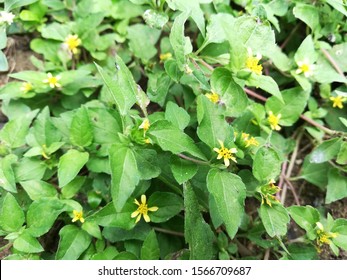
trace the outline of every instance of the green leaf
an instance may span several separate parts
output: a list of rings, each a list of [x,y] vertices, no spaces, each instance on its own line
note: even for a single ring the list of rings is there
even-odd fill
[[[196,174],[198,170],[198,166],[194,163],[183,159],[178,157],[172,156],[171,159],[170,163],[170,167],[174,177],[179,184],[183,184],[189,180]]]
[[[152,223],[161,223],[166,221],[170,219],[176,215],[183,210],[183,202],[181,197],[173,193],[167,192],[155,192],[148,198],[148,206],[150,207],[154,206],[158,207],[158,210],[154,212],[149,212],[149,215]]]
[[[166,72],[170,78],[176,82],[180,82],[179,81],[183,74],[183,72],[181,72],[176,60],[171,59],[165,61],[164,66]]]
[[[132,229],[135,225],[135,219],[131,217],[131,213],[136,210],[136,206],[132,201],[128,201],[123,208],[121,212],[117,212],[112,202],[108,204],[94,214],[88,217],[87,220],[88,221],[96,222],[99,225],[105,227],[117,227],[128,230]]]
[[[347,220],[345,219],[336,219],[331,229],[331,232],[339,234],[337,236],[337,237],[332,239],[332,242],[337,246],[343,249],[343,250],[347,250]]]
[[[155,178],[159,176],[161,172],[157,159],[157,154],[155,150],[147,149],[134,149],[134,154],[136,158],[137,166],[138,171],[142,180],[149,180],[153,178]]]
[[[185,237],[186,241],[189,245],[190,253],[190,260],[208,260],[212,258],[213,252],[213,245],[214,235],[210,227],[204,220],[199,210],[199,206],[197,198],[191,185],[186,183],[183,187],[184,193],[185,219]]]
[[[17,191],[16,186],[16,182],[14,172],[12,166],[12,164],[16,161],[16,157],[13,155],[9,155],[3,158],[0,158],[0,186],[6,190],[7,191],[16,193]]]
[[[131,73],[124,63],[122,59],[118,56],[116,56],[116,72],[114,77],[112,78],[98,65],[96,64],[97,69],[99,72],[104,82],[104,83],[113,99],[121,115],[126,115],[132,106],[135,104],[136,100],[137,86],[135,82]]]
[[[17,182],[31,180],[35,180],[35,179],[39,180],[43,177],[46,170],[46,165],[41,160],[28,158],[22,158],[22,160],[15,166],[14,171],[16,179]]]
[[[170,42],[175,54],[175,56],[178,68],[182,71],[184,70],[184,65],[186,64],[185,51],[186,38],[184,35],[184,25],[189,16],[189,13],[185,12],[180,14],[180,15],[176,17],[172,26],[170,36]]]
[[[147,25],[151,27],[152,28],[162,29],[167,22],[168,22],[169,18],[167,14],[162,12],[159,12],[153,9],[149,9],[144,12],[143,17]]]
[[[58,195],[57,191],[54,186],[50,184],[43,181],[37,180],[31,180],[27,181],[21,181],[20,183],[23,188],[27,193],[32,200],[38,200],[42,198],[49,197],[54,197]]]
[[[135,24],[127,27],[127,33],[128,31],[127,37],[129,41],[129,46],[135,56],[146,61],[150,60],[152,58],[157,54],[157,50],[155,46],[158,40],[161,33],[159,30],[155,29],[143,24]]]
[[[313,152],[311,154],[309,158],[311,163],[321,163],[326,162],[336,157],[340,150],[341,145],[341,141],[342,142],[340,138],[334,138],[324,142],[315,148]]]
[[[59,200],[55,198],[43,198],[33,202],[29,207],[27,214],[27,227],[29,232],[32,236],[37,237],[41,236],[49,231],[59,214],[65,211],[65,205]]]
[[[328,180],[327,191],[325,201],[326,205],[333,202],[344,198],[347,197],[347,177],[341,173],[338,169],[334,168],[329,171],[328,176]]]
[[[152,230],[147,236],[143,243],[142,247],[141,248],[141,260],[159,260],[160,254],[159,244],[154,230]]]
[[[165,151],[169,151],[174,154],[178,154],[184,152],[190,153],[192,155],[201,159],[205,159],[205,157],[202,153],[197,147],[192,139],[178,128],[169,122],[165,120],[159,120],[151,125],[150,129],[148,132],[148,134],[153,141],[157,144]]]
[[[316,229],[316,223],[320,221],[320,214],[317,209],[313,208],[314,207],[307,205],[309,206],[292,206],[288,208],[289,213],[293,220],[302,228],[307,232],[307,235],[310,240],[314,240],[316,237],[315,227]]]
[[[226,112],[227,115],[232,117],[237,116],[244,112],[248,104],[248,99],[246,94],[240,86],[236,83],[232,77],[232,73],[228,69],[224,68],[216,68],[213,72],[211,78],[211,86],[214,91],[221,96],[221,100],[225,105],[227,109]]]
[[[347,165],[347,142],[343,142],[340,149],[337,157],[336,162],[341,165]]]
[[[276,97],[283,103],[283,99],[280,91],[278,85],[275,80],[271,77],[270,76],[258,75],[254,73],[251,73],[251,74],[246,82],[247,85],[250,86],[260,88],[267,92]]]
[[[9,67],[8,62],[6,56],[3,52],[4,51],[0,50],[0,70],[1,72],[5,72],[9,70]]]
[[[62,156],[59,158],[58,173],[59,187],[62,188],[74,179],[82,168],[87,162],[89,158],[89,154],[86,152],[80,152],[76,150],[72,149],[66,153]]]
[[[306,58],[310,64],[312,64],[317,60],[318,54],[315,52],[315,48],[313,40],[311,35],[308,35],[305,39],[301,44],[295,54],[294,58],[296,63],[300,62],[298,61],[304,61]]]
[[[216,104],[213,104],[207,97],[200,95],[197,99],[197,113],[198,121],[199,125],[197,129],[197,134],[199,138],[211,148],[218,147],[219,145],[218,140],[224,142],[227,136],[228,132],[228,125]]]
[[[338,10],[338,11],[346,16],[347,16],[346,5],[343,0],[327,0],[326,2],[330,5],[335,9]]]
[[[207,187],[209,191],[213,196],[215,200],[218,211],[226,227],[229,236],[232,240],[236,234],[241,223],[244,212],[244,206],[246,195],[246,190],[245,186],[240,177],[234,174],[216,169],[211,169],[207,176]]]
[[[99,227],[95,222],[85,221],[82,225],[82,229],[92,236],[100,240],[102,239],[102,235]]]
[[[301,114],[304,110],[306,106],[307,100],[307,95],[304,91],[299,88],[291,88],[293,89],[284,90],[282,93],[284,104],[279,99],[275,97],[271,97],[267,99],[266,104],[266,111],[272,111],[276,115],[281,114],[280,124],[282,125],[289,126],[293,125],[300,117]]]
[[[38,110],[35,110],[30,112],[23,116],[14,119],[7,122],[1,130],[0,133],[0,140],[8,145],[12,148],[17,148],[23,146],[25,143],[25,137],[27,136],[32,119],[36,116]]]
[[[72,120],[70,130],[70,139],[72,144],[81,147],[87,147],[92,144],[93,138],[93,130],[91,122],[89,118],[88,112],[86,108],[85,107],[81,107],[81,108],[77,110]]]
[[[253,167],[253,174],[256,179],[260,182],[268,183],[271,179],[275,179],[280,174],[281,168],[281,161],[279,156],[277,152],[271,147],[269,147],[263,146],[258,149],[254,158]]]
[[[321,189],[325,189],[328,183],[328,175],[330,168],[331,170],[331,165],[327,162],[319,164],[310,163],[309,158],[310,157],[306,157],[302,168],[302,172],[300,176],[300,178],[302,178],[315,185],[321,188]]]
[[[70,29],[68,25],[60,24],[56,22],[51,23],[51,24],[43,26],[42,29],[41,34],[43,38],[50,39],[58,40],[63,42],[67,36],[71,33]]]
[[[306,23],[313,31],[316,31],[319,26],[319,10],[316,6],[312,5],[302,4],[299,3],[294,7],[293,12],[294,16],[299,19]]]
[[[124,251],[125,252],[121,252],[112,260],[138,260],[138,258],[132,253]]]
[[[43,247],[41,245],[38,240],[34,237],[26,230],[14,241],[13,246],[14,248],[19,251],[25,253],[38,253],[44,251]]]
[[[231,14],[223,13],[220,13],[216,14],[212,14],[210,17],[208,25],[206,29],[207,33],[206,34],[205,43],[204,41],[203,46],[205,46],[211,43],[221,43],[227,40],[227,35],[226,37],[225,30],[226,30],[231,26],[232,26],[235,20],[233,16]]]
[[[115,144],[110,147],[109,153],[111,172],[111,194],[114,205],[117,212],[121,212],[122,209],[128,199],[131,195],[139,181],[140,175],[139,171],[138,171],[136,159],[133,151],[128,147],[121,144]]]
[[[10,11],[16,8],[23,6],[29,5],[38,1],[39,0],[6,0],[1,2],[5,2],[5,11]]]
[[[137,223],[135,227],[130,230],[126,230],[121,228],[115,227],[105,227],[103,230],[103,236],[109,241],[113,243],[120,241],[133,240],[139,240],[144,241],[151,230],[151,225],[150,227],[148,223]]]
[[[83,185],[86,179],[86,177],[80,176],[76,176],[76,177],[62,188],[61,192],[64,198],[68,198],[67,199],[71,198],[76,194],[77,194],[80,189]]]
[[[24,213],[22,209],[18,203],[13,195],[9,193],[7,193],[3,198],[1,202],[0,215],[0,226],[2,230],[9,232],[15,232],[19,230],[22,226],[25,220]]]
[[[89,247],[91,240],[91,236],[86,232],[73,225],[66,225],[61,229],[59,233],[60,239],[56,255],[56,260],[77,260],[85,250]]]
[[[287,232],[287,224],[289,223],[290,219],[287,210],[281,204],[277,203],[272,205],[272,207],[269,206],[265,204],[262,204],[259,211],[259,214],[267,233],[268,233],[270,237],[275,237],[275,236],[279,237],[285,235]]]
[[[170,101],[166,104],[165,119],[169,121],[180,129],[183,130],[188,126],[190,120],[190,116],[183,108],[178,106],[177,104]]]

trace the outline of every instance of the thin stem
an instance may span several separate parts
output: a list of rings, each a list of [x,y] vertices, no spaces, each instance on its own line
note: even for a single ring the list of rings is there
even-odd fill
[[[205,161],[198,160],[193,158],[191,158],[183,154],[178,154],[179,157],[186,160],[193,162],[197,164],[204,165],[210,165],[210,163]]]
[[[264,102],[268,101],[266,100],[268,99],[251,90],[247,88],[244,88],[244,90],[248,95],[253,97]]]
[[[267,248],[264,255],[264,260],[269,260],[270,254],[270,250],[271,249]]]
[[[155,231],[164,233],[176,236],[183,237],[184,237],[184,233],[180,232],[178,232],[170,230],[157,227],[153,227]]]
[[[294,198],[295,201],[298,206],[300,206],[301,205],[299,199],[299,198],[296,192],[294,187],[290,181],[289,182],[288,178],[284,177],[284,179],[289,186],[293,194]]]
[[[211,71],[214,71],[214,67],[204,61],[204,60],[201,59],[198,61],[208,69]]]
[[[334,135],[339,134],[339,132],[329,129],[313,120],[304,115],[300,115],[300,118],[304,120],[308,123],[320,129],[326,133],[330,135]]]
[[[292,38],[295,33],[300,26],[302,24],[300,23],[296,25],[290,33],[286,39],[282,44],[280,47],[282,50],[285,47]]]
[[[335,69],[344,79],[345,77],[345,76],[343,72],[337,63],[329,53],[328,51],[322,48],[321,49],[321,50],[324,55]]]
[[[13,243],[14,242],[9,242],[9,243],[0,248],[0,252],[1,252],[12,247]]]

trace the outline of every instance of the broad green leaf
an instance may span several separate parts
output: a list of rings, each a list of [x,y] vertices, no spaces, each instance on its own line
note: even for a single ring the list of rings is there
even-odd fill
[[[304,91],[299,88],[292,88],[294,89],[289,89],[282,92],[282,95],[284,103],[282,103],[279,99],[275,97],[271,97],[267,99],[266,104],[266,111],[272,111],[276,115],[281,114],[280,124],[286,126],[290,126],[294,124],[299,118],[301,114],[304,110],[306,106],[307,96]]]
[[[326,162],[336,157],[340,150],[341,144],[341,139],[339,138],[334,138],[324,142],[315,148],[313,152],[311,154],[309,158],[311,163],[321,163]]]
[[[226,138],[228,133],[228,125],[220,111],[217,104],[213,104],[207,97],[200,95],[197,99],[197,113],[198,121],[199,125],[197,129],[197,134],[199,138],[211,148],[219,147],[219,140],[223,142]]]
[[[81,147],[86,147],[92,144],[93,138],[93,129],[88,113],[87,109],[85,107],[81,107],[81,108],[77,110],[72,120],[70,130],[70,139],[72,144]]]
[[[216,169],[211,169],[207,177],[207,187],[210,193],[214,197],[218,211],[226,227],[229,236],[232,240],[236,234],[241,223],[242,218],[244,213],[244,206],[246,195],[246,190],[245,186],[240,177],[234,174]]]
[[[13,246],[14,248],[19,251],[25,253],[38,253],[44,251],[43,247],[41,245],[38,240],[34,237],[26,230],[14,241]]]
[[[9,232],[15,232],[19,230],[22,226],[25,220],[24,213],[22,209],[18,203],[13,195],[9,193],[7,193],[3,198],[1,202],[0,209],[0,226],[2,230]]]
[[[289,223],[290,219],[290,218],[286,209],[281,204],[277,203],[272,205],[272,207],[269,206],[265,204],[262,204],[259,211],[259,214],[267,233],[268,233],[270,237],[275,237],[275,236],[279,237],[285,235],[287,232],[287,224]]]
[[[135,104],[136,100],[137,86],[131,73],[123,61],[119,56],[116,56],[116,72],[113,78],[103,70],[100,66],[96,64],[96,66],[104,82],[104,83],[113,99],[121,115],[126,115],[131,107]]]
[[[35,237],[39,237],[48,232],[54,223],[59,214],[65,211],[65,205],[59,200],[55,198],[43,198],[33,202],[29,207],[27,214],[27,227],[30,234]]]
[[[332,239],[332,242],[337,246],[343,249],[343,250],[347,250],[347,220],[345,219],[336,219],[331,229],[331,232],[339,234],[337,236],[337,237]]]
[[[88,233],[90,235],[100,240],[102,239],[102,235],[99,227],[96,222],[86,221],[82,224],[82,229]]]
[[[346,5],[344,1],[342,0],[327,0],[326,2],[330,5],[335,9],[338,10],[338,11],[346,16],[347,16]]]
[[[117,212],[121,212],[122,209],[128,199],[131,195],[138,183],[140,178],[140,174],[138,170],[136,159],[134,152],[128,147],[121,144],[115,144],[110,148],[109,153],[111,172],[111,194],[114,205]]]
[[[190,184],[185,184],[183,187],[184,195],[185,217],[185,241],[189,244],[190,254],[190,260],[208,260],[212,258],[213,252],[213,245],[214,235],[210,227],[204,220],[199,210],[199,206],[197,198],[195,192]]]
[[[51,23],[51,24],[43,26],[42,29],[41,33],[43,38],[50,39],[58,40],[63,42],[67,36],[71,33],[70,29],[68,25],[60,24],[56,22]]]
[[[315,246],[311,244],[293,243],[295,244],[289,244],[287,248],[290,254],[288,257],[289,260],[317,260],[318,258],[317,254],[317,250]],[[282,258],[285,260],[288,258]]]
[[[166,221],[170,219],[176,215],[183,210],[183,202],[181,197],[173,193],[167,192],[155,192],[149,197],[148,202],[148,206],[151,207],[155,206],[158,207],[158,210],[154,212],[149,212],[149,216],[151,220],[151,222],[156,223],[161,223]]]
[[[74,179],[82,168],[87,162],[89,158],[89,154],[86,152],[80,152],[76,150],[72,149],[66,153],[62,156],[59,158],[58,173],[59,187],[62,188]]]
[[[32,200],[38,200],[42,198],[49,197],[54,197],[58,195],[57,191],[54,186],[46,182],[33,179],[35,180],[21,181],[20,183],[23,188],[27,193]]]
[[[161,33],[159,30],[155,29],[143,24],[136,24],[130,25],[127,29],[128,35],[127,33],[127,38],[129,41],[129,48],[133,52],[135,56],[146,61],[150,60],[152,58],[157,54],[157,50],[155,46],[158,40]]]
[[[295,17],[301,20],[307,24],[313,31],[316,31],[319,26],[319,8],[313,5],[301,4],[296,4],[293,10],[293,13]]]
[[[142,180],[149,180],[153,178],[155,178],[159,176],[161,172],[157,159],[157,154],[155,150],[147,149],[135,149],[134,151],[135,159],[136,157],[137,167],[138,171]]]
[[[338,169],[334,168],[329,171],[328,176],[328,180],[327,191],[325,201],[326,204],[328,204],[343,198],[347,197],[347,179],[346,175],[342,174]]]
[[[135,227],[129,230],[121,229],[123,228],[113,227],[106,227],[104,228],[102,233],[105,238],[109,241],[114,243],[116,242],[130,240],[139,240],[144,241],[151,230],[153,228],[147,223],[137,223]]]
[[[151,27],[152,28],[162,29],[167,22],[168,22],[169,18],[167,14],[162,12],[159,12],[153,9],[149,9],[144,12],[143,17],[147,25]]]
[[[0,158],[0,186],[3,188],[7,191],[16,193],[17,191],[16,186],[16,182],[14,172],[12,166],[13,163],[16,162],[16,156],[12,155],[9,155],[3,158]]]
[[[16,8],[23,6],[29,5],[38,1],[39,0],[6,0],[1,2],[5,2],[5,11],[10,11]]]
[[[135,225],[135,218],[131,218],[131,214],[138,208],[132,201],[128,201],[123,208],[121,212],[117,212],[112,202],[108,204],[91,216],[88,217],[87,221],[95,222],[99,225],[105,227],[117,227],[128,230],[132,229]]]
[[[238,116],[243,113],[246,108],[248,104],[248,99],[246,94],[240,86],[236,83],[232,77],[232,73],[228,69],[224,68],[216,68],[213,72],[211,78],[211,84],[212,90],[216,92],[217,94],[221,96],[221,101],[225,104],[226,108],[226,114],[231,117]]]
[[[249,86],[260,88],[269,93],[275,97],[277,97],[282,103],[283,99],[277,83],[276,82],[272,77],[263,75],[258,75],[254,73],[251,73],[250,77],[246,80],[246,84]]]
[[[91,241],[91,236],[85,231],[73,225],[66,225],[61,229],[59,233],[60,239],[56,255],[56,260],[77,260],[81,255],[89,246]]]
[[[293,220],[302,228],[307,232],[307,235],[310,240],[312,240],[316,238],[315,227],[316,229],[316,223],[320,221],[320,215],[317,209],[313,208],[314,207],[307,205],[309,206],[292,206],[288,208],[288,211]]]
[[[31,180],[41,180],[44,175],[47,166],[41,160],[28,158],[22,158],[22,159],[16,166],[15,164],[14,171],[15,177],[17,182]]]
[[[41,146],[45,145],[48,147],[54,143],[60,141],[61,137],[59,133],[57,133],[57,131],[50,119],[50,114],[49,107],[45,107],[37,117],[34,123],[33,128],[33,133],[36,141],[39,146]]]
[[[25,137],[27,136],[32,119],[36,116],[38,110],[34,110],[36,111],[32,111],[24,116],[19,117],[9,121],[4,126],[1,130],[0,133],[0,140],[8,145],[12,148],[17,148],[23,146],[25,143]]]
[[[343,142],[341,145],[341,147],[337,157],[336,162],[341,165],[347,165],[347,142]]]
[[[170,59],[165,61],[164,66],[166,72],[170,78],[176,82],[180,82],[179,81],[183,74],[183,72],[181,72],[179,67],[178,66],[177,61],[172,59]]]
[[[313,64],[315,62],[316,62],[318,55],[315,51],[315,48],[313,40],[311,35],[308,35],[305,39],[301,44],[295,54],[294,58],[296,63],[303,61],[306,59],[307,59],[310,64]]]
[[[198,170],[198,166],[194,163],[183,159],[178,157],[173,156],[171,157],[170,166],[171,170],[174,176],[174,177],[179,184],[183,184],[189,180],[196,174]]]
[[[254,158],[253,165],[253,174],[256,179],[260,182],[268,183],[271,179],[275,179],[280,174],[281,168],[281,161],[279,156],[277,152],[273,148],[264,146],[259,148],[256,153]]]
[[[165,151],[169,151],[174,154],[178,154],[184,152],[186,152],[192,155],[201,159],[205,159],[205,157],[202,153],[197,147],[192,139],[178,128],[169,122],[164,120],[160,120],[151,125],[150,129],[148,132],[148,134],[153,141],[157,144]]]
[[[123,251],[124,252],[120,252],[115,258],[112,259],[115,260],[138,260],[138,259],[134,254],[129,252]]]
[[[183,130],[188,126],[190,120],[190,116],[183,108],[178,106],[177,104],[170,101],[169,101],[166,106],[165,115],[165,119],[169,121],[180,129]]]
[[[174,23],[173,23],[170,35],[170,42],[175,54],[175,60],[176,58],[178,68],[182,71],[184,70],[184,65],[186,64],[185,51],[186,38],[184,35],[184,25],[189,16],[189,13],[185,12],[184,12],[175,18]]]
[[[235,19],[231,14],[224,13],[220,13],[216,14],[212,14],[210,17],[206,30],[207,31],[205,41],[202,46],[206,45],[205,46],[211,43],[221,43],[227,40],[227,35],[226,37],[225,30],[229,28],[228,27],[232,26],[235,20]]]
[[[328,175],[330,168],[331,170],[331,166],[330,164],[326,162],[318,164],[312,163],[310,163],[309,156],[305,158],[300,177],[317,186],[321,188],[321,189],[325,189],[328,183]]]
[[[147,236],[143,243],[143,244],[141,248],[141,260],[158,260],[160,256],[160,253],[159,244],[154,230],[152,230]]]
[[[155,102],[162,106],[164,106],[166,98],[167,95],[171,85],[171,78],[164,72],[159,72],[157,73],[148,75],[149,78],[147,92],[149,99],[153,102]]]
[[[86,179],[86,177],[80,176],[76,176],[76,177],[62,188],[61,192],[63,197],[68,199],[73,197],[76,193],[77,194],[83,185]]]
[[[104,251],[100,252],[97,253],[92,256],[91,260],[111,260],[119,254],[118,250],[114,247],[112,246],[108,246]]]

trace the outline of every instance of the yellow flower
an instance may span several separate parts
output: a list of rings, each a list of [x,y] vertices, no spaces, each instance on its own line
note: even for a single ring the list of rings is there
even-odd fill
[[[158,210],[159,208],[155,206],[151,207],[148,207],[148,204],[146,203],[147,199],[146,200],[146,195],[141,195],[141,204],[136,198],[134,201],[135,204],[138,205],[138,209],[131,214],[131,218],[133,218],[137,217],[135,223],[138,223],[140,220],[142,215],[146,222],[150,222],[150,218],[148,215],[148,211],[154,212]]]
[[[32,90],[33,89],[33,85],[29,82],[23,82],[21,87],[20,88],[21,91],[25,93],[26,93]]]
[[[275,115],[274,115],[272,111],[269,111],[269,114],[268,121],[272,130],[276,130],[278,131],[282,128],[279,125],[279,121],[281,117],[281,114]]]
[[[324,244],[330,244],[332,238],[336,238],[338,235],[337,233],[327,232],[324,229],[323,225],[319,222],[317,222],[316,225],[318,229],[316,230],[317,238],[316,236],[316,241],[318,246],[322,246]]]
[[[250,146],[259,146],[259,142],[253,137],[250,138],[246,140],[245,139],[246,146],[245,146],[246,148]]]
[[[252,51],[251,48],[248,48],[248,56],[246,60],[246,68],[258,75],[260,75],[262,74],[262,70],[263,68],[261,64],[259,64],[260,59],[261,61],[262,56],[259,54],[258,54],[255,56],[254,56]]]
[[[73,216],[74,216],[72,220],[72,222],[75,222],[79,220],[82,223],[84,223],[85,219],[83,217],[83,211],[81,211],[73,210]]]
[[[213,103],[218,103],[220,100],[220,98],[218,94],[213,91],[210,93],[205,94],[206,97]]]
[[[218,148],[214,148],[213,150],[218,153],[218,155],[217,159],[224,159],[224,163],[227,168],[230,164],[229,158],[230,159],[236,163],[237,162],[235,156],[234,158],[233,154],[237,153],[237,149],[235,148],[228,149],[224,147],[224,145],[222,141],[218,140],[219,143],[221,147],[220,149]]]
[[[303,73],[307,78],[313,75],[313,72],[315,65],[309,63],[308,59],[306,58],[302,61],[298,61],[297,64],[300,67],[296,70],[296,74],[298,74]]]
[[[50,159],[50,158],[47,154],[47,148],[46,144],[43,144],[42,147],[41,155],[46,159]]]
[[[339,95],[338,95],[334,97],[330,97],[330,99],[333,103],[332,105],[334,108],[337,107],[341,109],[343,108],[343,104],[342,103],[346,101],[347,101],[347,98],[345,97],[343,97]]]
[[[60,88],[61,86],[62,85],[58,82],[61,78],[61,76],[60,75],[54,76],[50,73],[47,74],[47,79],[45,79],[41,82],[45,83],[50,84],[48,85],[52,88],[56,88],[54,87]]]
[[[160,57],[160,61],[164,61],[169,59],[172,58],[172,55],[169,51],[168,53],[160,54],[159,59]]]
[[[81,45],[81,41],[78,37],[78,35],[73,35],[69,34],[65,39],[64,44],[67,48],[70,51],[74,54],[77,54],[78,52],[78,46]]]
[[[275,180],[271,179],[268,184],[265,185],[261,187],[259,192],[261,196],[262,200],[262,204],[264,204],[264,200],[271,208],[273,202],[277,202],[278,201],[274,195],[279,191],[280,191],[280,189],[279,187],[275,185]]]
[[[150,123],[148,119],[146,119],[148,118],[144,119],[140,126],[139,127],[139,128],[144,130],[146,132],[150,127]]]

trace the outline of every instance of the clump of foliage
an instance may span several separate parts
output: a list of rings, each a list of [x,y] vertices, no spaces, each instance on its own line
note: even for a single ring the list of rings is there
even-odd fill
[[[0,131],[0,233],[8,243],[4,248],[11,249],[8,259],[218,259],[264,258],[264,254],[279,259],[316,259],[320,251],[329,249],[338,256],[340,250],[347,250],[347,219],[334,217],[326,211],[325,205],[347,197],[347,80],[344,75],[347,70],[347,8],[343,0],[302,1],[202,0],[5,0],[0,16],[0,49],[6,48],[6,37],[14,34],[31,36],[30,47],[37,55],[30,58],[37,70],[8,74],[13,79],[0,89],[1,109],[9,120]],[[314,192],[325,194],[325,202],[307,206],[298,193],[299,186],[304,184]],[[8,67],[4,53],[0,51],[0,70],[6,71]],[[295,227],[300,234],[294,237],[287,229]],[[307,146],[304,154],[300,153],[302,146]]]

